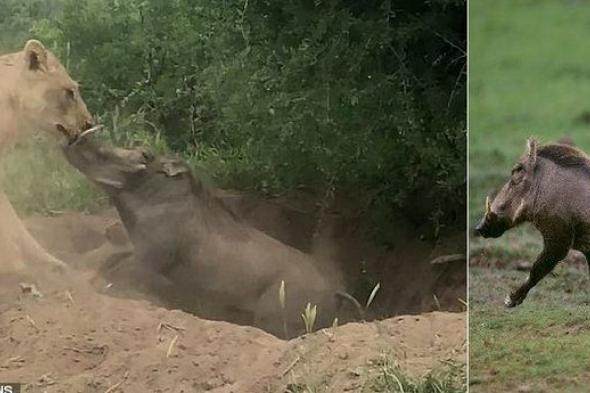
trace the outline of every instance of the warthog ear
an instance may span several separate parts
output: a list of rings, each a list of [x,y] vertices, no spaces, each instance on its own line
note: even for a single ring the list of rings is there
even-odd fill
[[[161,171],[170,177],[174,177],[180,175],[180,174],[189,172],[189,170],[185,163],[181,160],[177,159],[167,159],[162,161],[162,166]]]
[[[48,69],[48,60],[47,51],[41,42],[36,40],[29,40],[25,45],[24,50],[24,54],[27,67],[32,71],[44,71]]]
[[[527,164],[529,168],[530,169],[534,168],[536,163],[537,153],[537,148],[538,144],[536,140],[530,137],[527,141]]]

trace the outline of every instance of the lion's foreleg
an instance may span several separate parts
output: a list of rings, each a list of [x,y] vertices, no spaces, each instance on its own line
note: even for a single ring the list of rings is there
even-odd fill
[[[65,268],[65,264],[61,261],[48,253],[30,234],[16,213],[13,207],[2,189],[0,187],[0,271],[5,269],[10,271],[19,270],[25,267],[27,263],[40,264],[48,264],[52,267],[61,269]]]

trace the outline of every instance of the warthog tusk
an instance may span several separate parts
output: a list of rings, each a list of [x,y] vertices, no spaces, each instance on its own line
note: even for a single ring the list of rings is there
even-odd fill
[[[489,196],[486,196],[485,209],[485,214],[487,217],[491,211],[491,205]]]
[[[97,125],[84,131],[75,138],[75,140],[69,145],[74,145],[78,143],[89,135],[104,128],[104,125]]]

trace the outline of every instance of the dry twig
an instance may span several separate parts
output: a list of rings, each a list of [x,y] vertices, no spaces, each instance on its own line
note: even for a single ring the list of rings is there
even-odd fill
[[[433,265],[443,264],[455,262],[461,262],[466,261],[466,257],[465,254],[452,254],[450,255],[446,255],[435,258],[429,262]]]
[[[107,393],[111,393],[115,391],[127,380],[129,373],[129,371],[126,371],[121,381],[113,385],[104,392]]]
[[[178,339],[178,335],[176,335],[171,341],[170,346],[169,344],[168,350],[166,356],[168,358],[170,357],[173,351],[174,346],[176,343]]]
[[[300,356],[297,356],[289,365],[282,373],[282,376],[284,376],[290,372],[300,360]]]
[[[75,303],[75,302],[71,293],[69,290],[66,290],[65,293],[66,297],[71,303],[73,306]]]
[[[27,314],[26,313],[26,318],[30,324],[34,327],[37,332],[41,331],[40,330],[38,326],[34,320]]]
[[[174,325],[164,322],[160,322],[157,329],[158,332],[165,328],[169,330],[180,331],[184,331],[187,330],[183,327],[174,326]]]

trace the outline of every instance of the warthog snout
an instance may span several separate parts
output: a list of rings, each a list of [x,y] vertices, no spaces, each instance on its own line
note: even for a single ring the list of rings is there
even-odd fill
[[[489,225],[488,224],[487,226],[485,222],[480,222],[474,229],[475,235],[479,237],[490,238],[497,238],[501,236],[504,232],[505,230],[498,227],[495,228]]]
[[[481,230],[483,226],[483,224],[481,221],[473,227],[470,232],[470,236],[473,237],[480,237],[481,235]]]
[[[473,230],[476,236],[480,236],[486,238],[497,238],[503,235],[511,226],[510,221],[500,216],[496,215],[492,213],[487,215],[483,217],[479,223],[475,226]]]
[[[83,134],[75,142],[64,147],[64,152],[68,161],[85,175],[97,183],[110,189],[122,189],[127,183],[131,176],[143,174],[154,159],[152,154],[142,149],[127,149],[103,146],[90,140],[90,135]]]

